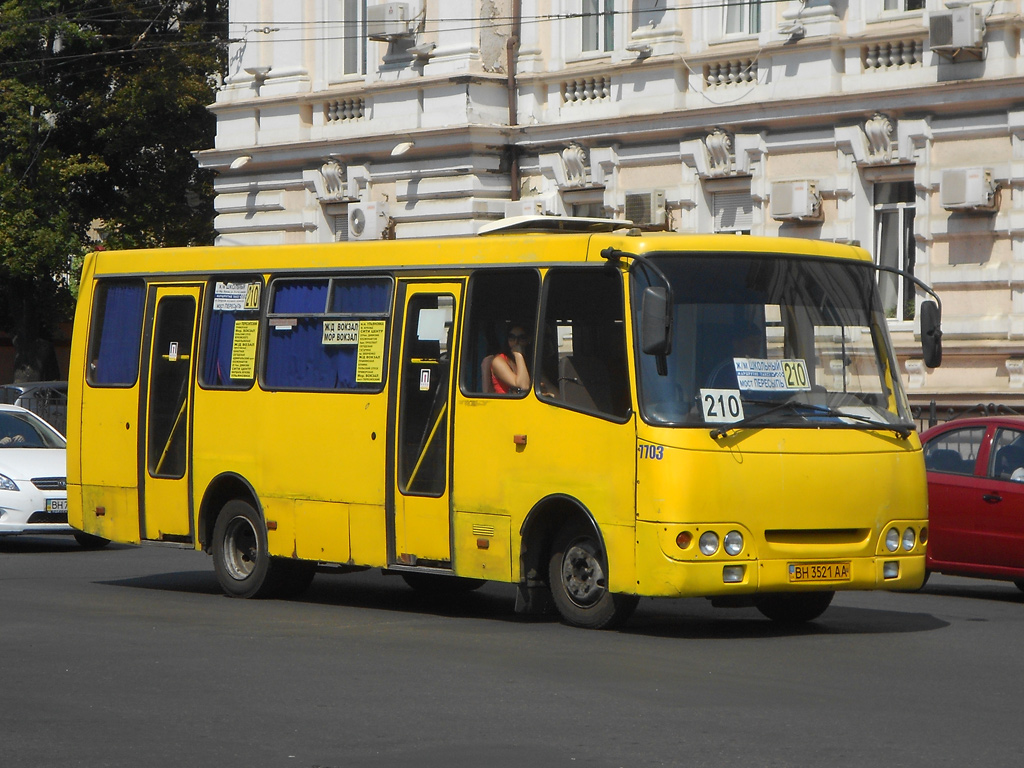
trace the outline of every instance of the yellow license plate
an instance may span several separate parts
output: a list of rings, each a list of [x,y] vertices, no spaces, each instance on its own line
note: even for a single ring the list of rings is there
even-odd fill
[[[851,564],[848,560],[843,562],[801,563],[789,563],[789,582],[820,582],[851,581]]]

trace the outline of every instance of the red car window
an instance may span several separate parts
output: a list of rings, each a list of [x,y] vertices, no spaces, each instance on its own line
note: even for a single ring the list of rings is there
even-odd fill
[[[974,474],[977,459],[981,449],[986,431],[983,425],[958,429],[954,429],[939,435],[929,441],[925,448],[925,463],[928,471],[968,475]]]
[[[1005,428],[999,428],[996,432],[992,447],[988,475],[997,479],[1024,482],[1024,432],[1015,429]]]

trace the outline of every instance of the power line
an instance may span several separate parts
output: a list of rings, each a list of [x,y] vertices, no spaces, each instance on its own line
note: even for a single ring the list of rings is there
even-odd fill
[[[204,41],[156,40],[151,45],[141,46],[137,44],[151,30],[159,15],[170,3],[164,3],[134,44],[128,48],[63,55],[42,56],[18,60],[10,60],[0,63],[0,71],[6,66],[45,63],[55,66],[91,59],[124,54],[134,51],[141,52],[156,51],[166,48],[212,46],[258,42],[249,39],[249,35],[276,34],[273,42],[288,43],[333,40],[351,41],[363,39],[362,23],[326,20],[292,21],[285,22],[267,21],[254,22],[237,20],[217,21],[198,19],[185,21],[183,25],[191,30],[212,27],[242,30],[242,37],[218,38]],[[512,26],[515,20],[510,16],[467,16],[447,19],[443,22],[423,22],[425,33],[457,32],[476,29],[483,26],[497,27]],[[587,13],[546,14],[521,18],[520,24],[527,25],[560,22],[592,17],[640,17],[652,13],[652,9],[638,10],[615,10],[593,14]],[[656,10],[660,12],[705,9],[722,9],[740,4],[733,0],[714,0],[705,3],[699,1],[689,4],[679,4]],[[82,21],[126,25],[140,25],[147,22],[146,17],[87,17]],[[64,15],[15,22],[25,25],[59,21],[79,26],[79,19]],[[756,0],[761,6],[792,2],[791,0]],[[0,23],[0,30],[12,26]],[[179,28],[174,34],[177,39],[181,33]],[[345,34],[354,27],[356,32]],[[311,33],[311,28],[321,34]]]

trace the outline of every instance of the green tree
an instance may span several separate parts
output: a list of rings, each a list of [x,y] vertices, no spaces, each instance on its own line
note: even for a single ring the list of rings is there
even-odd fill
[[[215,120],[205,107],[214,100],[215,74],[223,71],[226,52],[227,0],[0,0],[0,328],[14,338],[16,380],[57,376],[51,342],[57,323],[71,317],[76,269],[84,253],[95,244],[91,228],[101,227],[105,247],[153,247],[210,243],[213,238],[212,176],[198,167],[190,152],[213,146]]]

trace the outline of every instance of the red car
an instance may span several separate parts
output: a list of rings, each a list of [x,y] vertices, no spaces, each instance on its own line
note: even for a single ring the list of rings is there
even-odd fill
[[[929,494],[929,529],[927,545],[927,570],[931,572],[1009,580],[1024,592],[1024,416],[997,416],[959,419],[931,428],[922,434]]]

